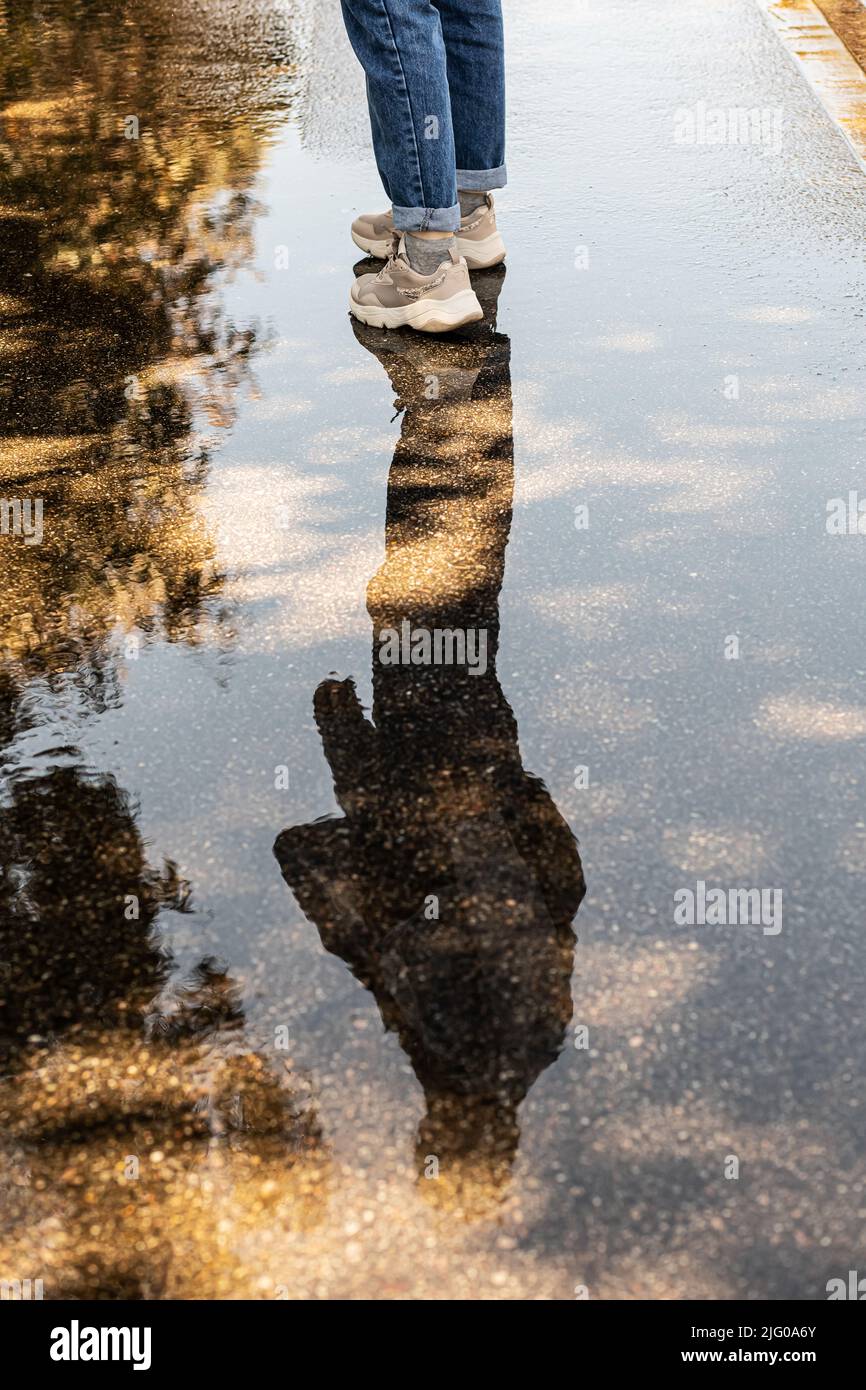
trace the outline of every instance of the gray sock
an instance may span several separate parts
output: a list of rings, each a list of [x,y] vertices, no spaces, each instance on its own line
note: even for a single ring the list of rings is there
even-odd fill
[[[486,204],[487,195],[485,192],[469,191],[459,191],[458,195],[461,213],[461,216],[465,218]]]
[[[421,275],[428,276],[432,275],[443,261],[450,261],[450,252],[456,249],[456,236],[431,239],[419,238],[407,232],[405,236],[405,250],[410,266]]]

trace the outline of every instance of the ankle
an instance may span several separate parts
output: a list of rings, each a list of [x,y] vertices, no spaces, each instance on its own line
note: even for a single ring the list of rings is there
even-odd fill
[[[460,206],[461,216],[465,218],[487,204],[487,193],[475,191],[458,191],[458,197]]]
[[[432,275],[443,261],[450,261],[450,253],[456,249],[456,237],[452,234],[431,239],[408,232],[405,235],[405,253],[410,265],[417,273],[427,276]]]

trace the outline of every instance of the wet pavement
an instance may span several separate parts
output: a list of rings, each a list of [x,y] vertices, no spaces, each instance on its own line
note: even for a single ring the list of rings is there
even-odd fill
[[[824,1298],[827,1280],[863,1266],[864,810],[866,540],[828,520],[863,482],[866,177],[753,0],[509,4],[511,185],[499,199],[509,265],[476,277],[486,321],[448,340],[360,328],[347,317],[352,217],[383,202],[367,145],[363,88],[331,4],[0,3],[0,497],[42,503],[41,531],[1,536],[0,1278],[44,1280],[45,1298]],[[385,663],[382,644],[403,627],[485,635],[476,665]],[[743,923],[688,924],[677,904],[699,886],[763,893],[784,912]],[[764,113],[748,143],[677,138],[675,130],[730,108]]]

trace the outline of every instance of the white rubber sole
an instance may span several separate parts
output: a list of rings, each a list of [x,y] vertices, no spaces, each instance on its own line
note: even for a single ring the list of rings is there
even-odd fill
[[[506,247],[500,234],[496,232],[481,241],[476,241],[457,237],[457,252],[465,258],[470,269],[487,269],[502,263],[506,257]]]
[[[506,257],[506,247],[500,234],[497,232],[480,242],[457,237],[457,252],[465,258],[470,269],[486,269],[502,263]],[[356,246],[370,256],[380,259],[386,259],[390,253],[392,243],[390,238],[386,240],[376,240],[363,237],[352,231],[352,239]]]
[[[379,259],[387,259],[391,249],[391,241],[377,240],[366,238],[357,234],[352,229],[351,233],[352,239],[356,246],[370,256]]]
[[[419,299],[404,306],[392,308],[359,304],[350,290],[350,313],[360,321],[372,327],[395,328],[407,326],[421,332],[438,333],[449,332],[470,323],[483,320],[483,310],[473,290],[464,290],[445,300]]]

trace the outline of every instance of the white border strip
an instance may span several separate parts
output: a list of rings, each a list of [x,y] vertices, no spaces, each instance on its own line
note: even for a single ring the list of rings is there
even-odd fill
[[[866,173],[866,75],[812,0],[757,0],[758,4],[829,115],[846,140],[861,167]]]

